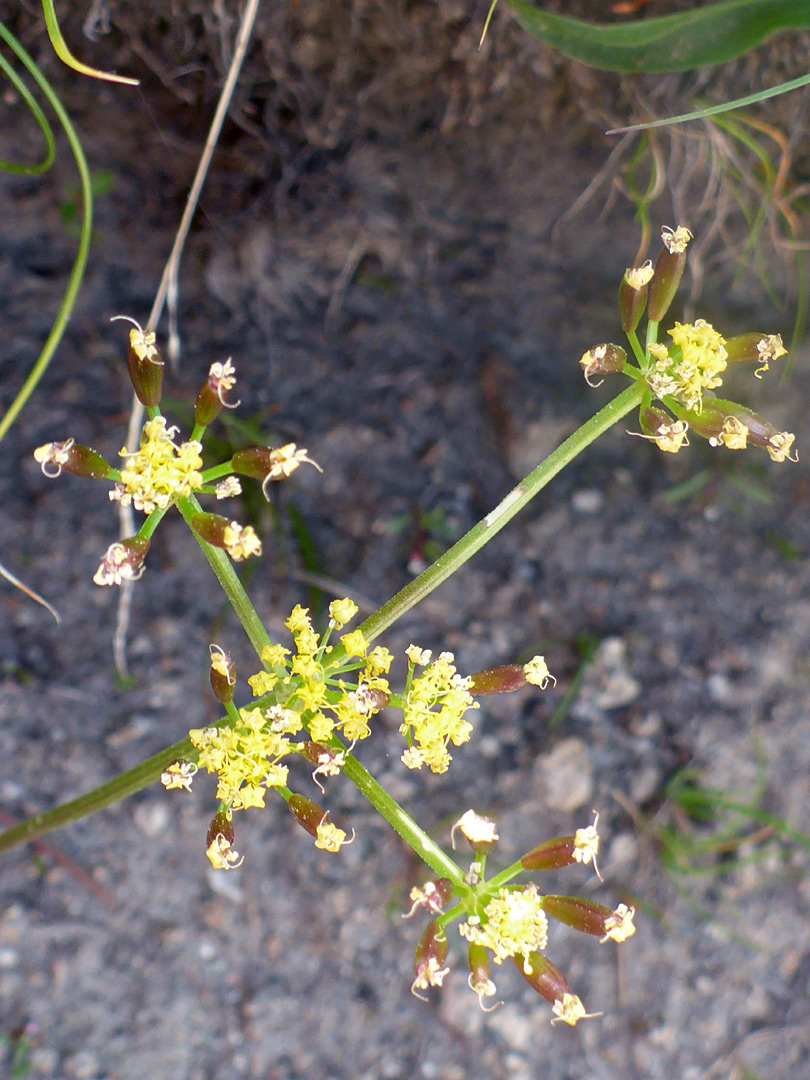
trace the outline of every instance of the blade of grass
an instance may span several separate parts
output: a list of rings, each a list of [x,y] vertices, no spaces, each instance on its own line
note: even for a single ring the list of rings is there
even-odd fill
[[[751,105],[769,99],[810,84],[810,73],[771,88],[759,91],[745,97],[711,106],[703,107],[695,111],[659,120],[609,130],[605,134],[621,134],[684,123],[693,120],[698,120],[717,115]],[[810,16],[810,5],[807,10]]]
[[[80,73],[96,79],[134,86],[139,85],[139,80],[132,78],[104,72],[86,65],[75,58],[70,51],[61,33],[54,9],[53,0],[42,0],[42,5],[47,31],[52,45],[57,55],[67,66]]]
[[[30,72],[54,111],[68,139],[79,173],[83,212],[77,253],[69,278],[65,294],[43,348],[23,385],[0,420],[0,441],[4,437],[41,379],[61,339],[73,308],[86,266],[92,229],[92,191],[89,170],[78,136],[59,98],[32,58],[1,21],[0,36]]]
[[[46,141],[46,154],[42,161],[32,165],[20,164],[0,159],[0,170],[15,175],[41,175],[49,170],[55,159],[56,146],[52,129],[48,120],[31,92],[9,62],[0,53],[0,68],[15,88],[34,117]]]

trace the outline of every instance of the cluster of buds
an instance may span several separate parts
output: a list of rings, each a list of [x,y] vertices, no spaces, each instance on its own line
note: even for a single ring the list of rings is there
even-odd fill
[[[457,930],[468,946],[469,985],[485,1010],[485,1001],[497,992],[491,977],[490,959],[497,965],[511,959],[528,983],[551,1004],[555,1022],[562,1021],[572,1026],[582,1019],[599,1014],[587,1013],[579,997],[573,993],[559,969],[546,957],[550,918],[601,940],[622,943],[634,934],[634,908],[622,903],[614,909],[581,897],[541,894],[535,884],[513,885],[508,882],[522,871],[546,871],[578,864],[595,864],[599,843],[596,815],[593,824],[541,844],[489,882],[482,880],[483,864],[498,838],[494,822],[470,810],[456,823],[450,836],[460,830],[474,852],[473,872],[465,877],[466,888],[457,889],[445,878],[411,890],[412,913],[420,906],[428,910],[432,917],[415,951],[413,993],[421,998],[427,986],[440,986],[449,971],[445,964],[448,952],[447,927],[463,913],[466,917]],[[443,909],[454,899],[458,901],[447,913]]]
[[[658,324],[668,312],[684,272],[691,233],[684,227],[662,229],[663,249],[654,267],[650,261],[626,271],[620,285],[618,300],[621,324],[630,342],[638,366],[628,362],[626,350],[616,344],[603,343],[588,350],[579,361],[589,385],[599,385],[593,378],[620,372],[643,384],[644,393],[639,412],[640,431],[632,433],[653,441],[664,452],[675,453],[688,444],[688,431],[693,431],[714,446],[737,450],[752,445],[766,450],[773,461],[797,461],[793,433],[781,431],[746,406],[716,397],[713,392],[722,385],[723,374],[732,365],[746,363],[755,364],[755,376],[760,379],[773,361],[787,354],[779,334],[748,333],[727,339],[702,318],[690,324],[675,323],[667,332],[671,343],[657,341]],[[646,309],[648,324],[646,348],[640,345],[636,331]]]
[[[267,498],[269,483],[287,478],[304,462],[322,470],[304,449],[290,443],[276,448],[254,447],[237,451],[230,461],[203,471],[201,437],[223,408],[234,408],[240,403],[225,400],[237,380],[232,360],[212,364],[195,400],[195,426],[190,439],[178,442],[178,428],[169,426],[160,412],[164,365],[153,330],[145,330],[126,316],[114,317],[132,322],[126,359],[129,375],[135,394],[147,412],[137,451],[120,450],[124,462],[119,470],[110,464],[96,450],[76,444],[73,438],[45,444],[33,452],[45,476],[56,479],[62,472],[113,482],[110,499],[149,515],[137,534],[110,545],[93,580],[100,585],[118,585],[141,577],[152,534],[163,514],[174,504],[183,505],[193,531],[203,542],[225,550],[235,562],[261,553],[261,543],[252,526],[243,526],[229,517],[199,511],[198,504],[189,501],[198,494],[212,494],[219,500],[238,496],[242,491],[238,475],[260,479]]]

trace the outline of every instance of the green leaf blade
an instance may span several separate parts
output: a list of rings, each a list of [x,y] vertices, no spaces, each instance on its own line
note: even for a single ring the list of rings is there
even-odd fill
[[[600,25],[544,11],[522,0],[505,0],[513,16],[526,31],[564,54],[595,68],[633,74],[684,71],[707,65],[725,63],[751,50],[777,31],[810,27],[810,3],[806,0],[725,0],[689,11],[619,24]]]

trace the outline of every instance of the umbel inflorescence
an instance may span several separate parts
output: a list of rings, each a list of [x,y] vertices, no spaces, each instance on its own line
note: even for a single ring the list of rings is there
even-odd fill
[[[716,397],[714,393],[722,384],[724,372],[732,365],[747,363],[755,365],[755,376],[761,378],[771,363],[787,353],[778,334],[749,333],[726,339],[703,318],[688,324],[676,322],[667,332],[670,341],[658,341],[659,324],[668,311],[683,275],[691,233],[683,226],[662,229],[663,249],[654,268],[651,262],[626,270],[619,291],[619,313],[638,366],[628,362],[626,350],[616,344],[600,344],[589,349],[579,361],[588,383],[596,376],[620,372],[638,381],[645,388],[639,411],[640,432],[631,433],[653,441],[664,452],[676,453],[687,444],[690,430],[708,441],[711,446],[739,450],[754,446],[765,449],[774,462],[797,461],[793,433],[781,431],[746,406]],[[636,332],[646,308],[648,322],[645,345],[640,343]]]
[[[261,479],[264,493],[269,483],[287,478],[304,462],[321,469],[303,450],[292,443],[277,448],[255,447],[237,451],[229,461],[203,471],[202,438],[223,407],[235,408],[238,403],[229,403],[225,397],[237,381],[231,360],[212,364],[194,403],[195,426],[188,440],[179,441],[179,428],[169,425],[159,409],[162,393],[163,362],[153,332],[143,330],[136,322],[130,331],[127,364],[133,387],[147,414],[137,451],[121,450],[122,468],[116,469],[92,448],[76,444],[73,438],[45,444],[33,452],[46,477],[57,478],[62,471],[114,482],[109,497],[125,506],[131,505],[148,516],[136,535],[113,543],[108,549],[93,579],[99,585],[118,585],[141,577],[153,532],[172,504],[186,511],[191,528],[203,541],[225,550],[235,562],[261,553],[261,543],[253,528],[218,514],[203,512],[195,496],[212,495],[219,501],[241,494],[240,475]]]
[[[463,676],[452,654],[408,646],[404,682],[392,681],[393,655],[375,643],[374,618],[349,631],[358,609],[349,598],[331,602],[327,626],[319,632],[308,610],[296,605],[285,624],[289,637],[278,643],[269,638],[225,554],[236,562],[262,552],[256,531],[229,517],[203,510],[198,498],[226,499],[240,494],[242,476],[260,479],[264,493],[305,463],[321,468],[293,442],[279,447],[249,447],[217,466],[203,468],[203,436],[228,400],[236,380],[232,361],[212,364],[194,404],[195,426],[185,441],[160,412],[163,366],[153,332],[131,329],[127,362],[132,384],[147,413],[137,450],[122,449],[120,470],[95,451],[67,440],[42,446],[34,454],[48,477],[65,471],[113,482],[110,497],[147,515],[136,535],[111,544],[94,579],[103,586],[140,578],[153,532],[167,511],[176,506],[195,534],[255,646],[262,667],[247,679],[252,698],[236,705],[236,671],[225,649],[211,645],[210,680],[223,714],[216,723],[191,730],[180,757],[168,758],[161,777],[165,787],[189,791],[200,768],[216,776],[217,806],[206,835],[205,851],[215,869],[232,870],[244,862],[235,845],[233,815],[280,797],[319,848],[334,853],[351,840],[316,801],[288,787],[295,762],[304,763],[322,793],[326,779],[344,774],[436,874],[411,892],[412,912],[424,908],[431,916],[415,951],[413,992],[419,995],[448,976],[449,928],[457,923],[457,945],[466,949],[470,985],[484,1008],[496,992],[490,971],[511,960],[530,985],[551,1003],[555,1020],[573,1025],[590,1014],[546,953],[553,920],[608,942],[622,943],[634,933],[632,904],[622,901],[615,909],[580,897],[544,893],[522,875],[592,865],[597,874],[598,821],[538,845],[510,865],[487,878],[487,860],[499,840],[495,823],[469,809],[450,832],[462,834],[474,855],[466,870],[435,844],[363,767],[352,751],[379,728],[379,713],[397,711],[403,766],[443,774],[449,767],[454,749],[470,740],[479,696],[513,691],[531,682],[544,690],[553,679],[543,657]],[[763,447],[774,461],[796,460],[793,434],[777,429],[747,407],[715,396],[729,365],[750,362],[760,378],[785,351],[778,335],[751,333],[728,339],[704,320],[674,324],[660,342],[658,332],[682,276],[690,234],[683,226],[663,231],[664,250],[656,262],[626,270],[619,292],[619,312],[636,363],[617,344],[596,345],[580,359],[587,380],[618,372],[634,381],[628,400],[639,403],[639,434],[671,454],[687,444],[690,431],[729,449]],[[646,310],[647,332],[643,346],[636,332]]]
[[[286,623],[295,647],[272,645],[262,650],[263,669],[247,679],[256,700],[241,709],[233,705],[235,674],[230,658],[216,645],[211,649],[211,684],[226,713],[221,723],[189,732],[196,756],[171,762],[161,777],[165,787],[189,790],[198,767],[217,775],[219,805],[206,835],[207,855],[216,870],[236,869],[245,861],[234,846],[233,813],[253,807],[264,807],[269,792],[283,798],[296,821],[313,837],[317,848],[334,853],[351,840],[316,801],[287,787],[291,763],[298,757],[315,767],[311,777],[322,788],[321,779],[343,772],[354,745],[370,736],[381,709],[400,710],[407,747],[400,757],[406,766],[444,772],[452,760],[448,748],[468,741],[473,727],[463,716],[479,706],[475,695],[508,692],[528,683],[544,687],[554,680],[541,656],[523,665],[509,665],[462,678],[449,652],[433,658],[430,652],[412,644],[406,651],[408,669],[403,692],[395,692],[387,677],[394,657],[383,646],[371,648],[360,630],[340,633],[358,610],[350,599],[331,602],[326,632],[317,634],[307,611],[296,606]],[[623,904],[614,910],[583,898],[540,894],[535,884],[513,885],[511,879],[527,871],[553,870],[576,864],[596,866],[599,839],[595,823],[538,846],[492,879],[485,879],[486,858],[499,838],[493,821],[468,810],[455,825],[473,849],[474,861],[455,881],[444,877],[411,889],[412,912],[424,907],[432,916],[415,952],[413,991],[419,997],[429,986],[440,986],[449,970],[447,926],[457,921],[459,938],[467,944],[470,985],[482,1004],[496,992],[488,964],[513,960],[532,987],[552,1003],[554,1018],[572,1025],[589,1015],[556,966],[545,955],[550,917],[606,941],[622,942],[634,933],[633,909]]]
[[[407,768],[444,774],[452,759],[451,749],[468,742],[474,728],[468,717],[478,706],[477,696],[512,691],[529,683],[545,688],[553,679],[542,657],[465,677],[457,670],[453,654],[408,646],[405,682],[399,691],[390,683],[391,652],[367,640],[362,628],[345,630],[358,611],[349,598],[331,602],[327,627],[319,634],[307,610],[296,605],[286,622],[290,643],[267,643],[260,650],[261,669],[247,679],[253,699],[239,708],[234,702],[237,675],[228,653],[212,644],[209,671],[212,689],[225,712],[218,723],[189,731],[190,753],[167,764],[160,778],[167,788],[189,791],[200,768],[216,776],[218,806],[206,834],[206,854],[215,869],[232,870],[244,862],[235,845],[233,817],[236,812],[265,807],[268,794],[283,798],[295,819],[324,851],[336,852],[351,839],[314,800],[287,787],[292,761],[305,760],[316,785],[351,768],[367,777],[367,796],[429,864],[430,840],[352,756],[353,748],[371,735],[383,708],[401,713],[402,761]],[[251,527],[201,508],[198,496],[226,499],[241,493],[239,475],[261,479],[262,487],[290,476],[303,462],[321,468],[296,444],[238,450],[230,460],[205,470],[202,455],[204,433],[223,407],[235,407],[225,399],[236,383],[232,361],[212,364],[194,404],[195,426],[185,441],[160,412],[163,365],[154,334],[133,326],[126,360],[134,389],[146,412],[138,450],[121,449],[119,470],[94,450],[67,439],[39,447],[34,453],[46,476],[57,477],[64,471],[112,482],[111,499],[147,515],[137,534],[111,544],[93,580],[105,586],[140,578],[154,531],[170,508],[177,507],[203,547],[222,548],[235,562],[261,553],[261,541]],[[633,933],[631,908],[610,909],[578,898],[542,895],[534,884],[514,885],[511,880],[524,872],[595,862],[598,843],[595,824],[540,846],[490,880],[484,876],[487,855],[498,839],[494,824],[469,810],[455,826],[473,847],[475,860],[465,873],[445,855],[437,859],[453,878],[439,878],[411,891],[412,908],[427,907],[432,917],[416,949],[413,992],[440,985],[446,973],[447,926],[458,921],[459,941],[467,942],[470,984],[482,1003],[496,992],[489,975],[489,956],[497,966],[512,958],[531,985],[552,1003],[555,1017],[572,1025],[588,1014],[557,968],[544,956],[549,916],[608,940],[622,940]],[[378,791],[375,802],[368,790],[372,783]]]

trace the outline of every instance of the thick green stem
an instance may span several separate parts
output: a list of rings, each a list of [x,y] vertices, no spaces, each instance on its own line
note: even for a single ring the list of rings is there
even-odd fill
[[[615,398],[576,431],[526,477],[482,520],[426,570],[406,586],[365,621],[360,628],[368,641],[373,640],[456,571],[497,533],[567,465],[590,444],[639,404],[643,395],[643,386],[636,383]]]

